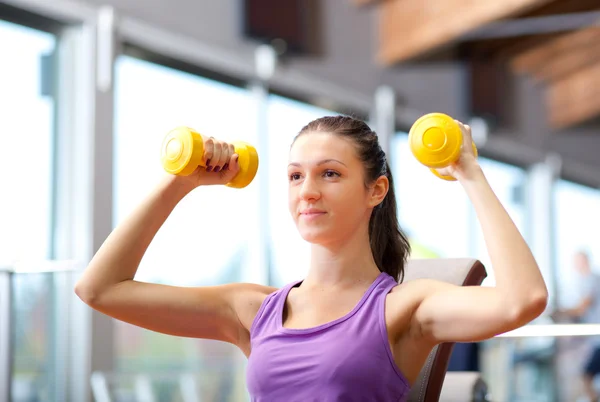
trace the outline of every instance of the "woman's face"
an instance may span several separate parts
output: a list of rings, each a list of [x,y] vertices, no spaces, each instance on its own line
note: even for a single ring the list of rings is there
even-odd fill
[[[372,209],[383,197],[377,196],[377,189],[365,188],[365,175],[364,168],[356,153],[356,149],[350,140],[329,133],[311,132],[299,136],[290,151],[288,171],[289,189],[289,210],[301,235],[306,241],[316,244],[325,244],[343,240],[352,235],[363,225],[368,223]]]

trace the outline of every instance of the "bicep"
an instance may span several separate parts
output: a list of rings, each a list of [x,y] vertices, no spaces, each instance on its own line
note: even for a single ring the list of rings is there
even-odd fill
[[[484,340],[505,332],[512,330],[524,324],[515,321],[513,312],[509,309],[498,291],[494,288],[475,286],[459,286],[433,281],[428,284],[424,296],[416,308],[411,325],[415,327],[420,335],[434,343],[449,342],[474,342]]]
[[[245,284],[233,284],[203,287],[181,287],[128,280],[115,285],[98,296],[89,304],[95,309],[116,319],[157,332],[178,336],[219,340],[237,344],[243,326],[239,317],[238,310],[246,304],[243,299],[250,294]]]

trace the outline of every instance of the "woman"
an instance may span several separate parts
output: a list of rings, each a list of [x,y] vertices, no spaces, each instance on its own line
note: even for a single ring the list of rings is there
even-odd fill
[[[404,401],[432,348],[439,343],[479,341],[524,325],[542,313],[547,303],[547,289],[532,253],[490,187],[470,147],[464,147],[458,163],[439,172],[456,178],[470,197],[480,221],[496,277],[496,287],[461,287],[429,279],[401,282],[410,246],[398,226],[392,175],[375,133],[364,122],[345,116],[319,118],[301,129],[289,152],[289,209],[301,236],[311,244],[311,260],[307,277],[278,289],[244,282],[192,289],[138,282],[133,279],[143,254],[167,217],[186,194],[199,187],[227,183],[239,169],[232,145],[206,138],[206,167],[187,177],[167,176],[126,221],[116,228],[94,257],[75,288],[79,297],[93,308],[115,318],[158,332],[181,336],[220,340],[236,345],[249,359],[247,371],[248,388],[253,401]],[[459,123],[467,145],[471,143],[470,128]],[[440,208],[445,207],[440,193]]]

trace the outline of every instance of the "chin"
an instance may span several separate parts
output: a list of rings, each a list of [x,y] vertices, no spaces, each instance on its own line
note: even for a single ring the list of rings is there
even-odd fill
[[[309,243],[314,244],[322,244],[327,242],[327,240],[331,239],[331,234],[327,231],[322,229],[316,228],[298,228],[299,233],[302,238]]]

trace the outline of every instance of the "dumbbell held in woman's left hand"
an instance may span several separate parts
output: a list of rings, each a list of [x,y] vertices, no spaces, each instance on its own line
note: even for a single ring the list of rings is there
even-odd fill
[[[454,181],[458,172],[463,168],[468,169],[470,165],[477,164],[476,160],[478,153],[477,148],[471,137],[470,127],[443,113],[431,113],[421,117],[414,123],[409,132],[409,145],[412,153],[420,163],[430,168],[431,172],[443,180]],[[471,147],[464,146],[471,143]]]

